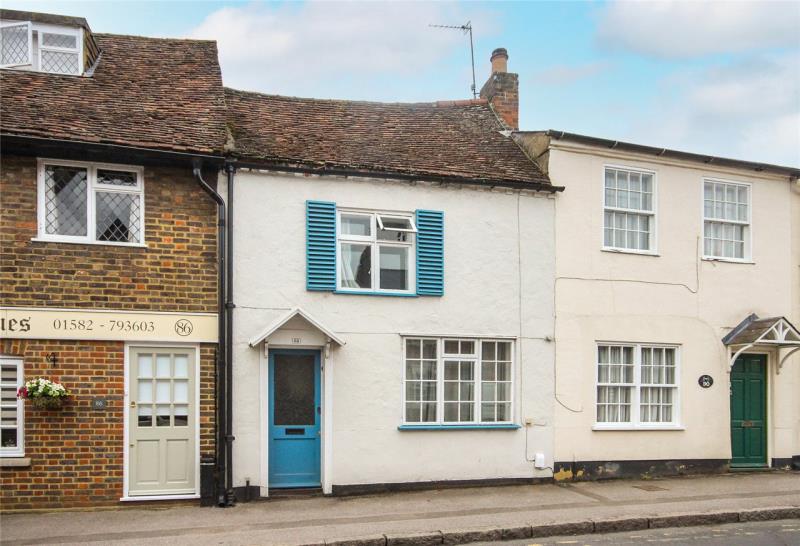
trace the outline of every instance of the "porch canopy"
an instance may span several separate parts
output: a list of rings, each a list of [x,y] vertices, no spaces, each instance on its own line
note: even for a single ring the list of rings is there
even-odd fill
[[[322,324],[321,322],[299,307],[296,307],[279,317],[265,328],[249,340],[249,346],[255,347],[262,342],[267,342],[271,336],[284,327],[291,327],[296,320],[299,319],[323,336],[326,352],[326,356],[329,351],[331,343],[341,346],[345,345],[345,341],[331,329]]]
[[[765,349],[775,349],[778,353],[778,362],[776,368],[776,373],[780,373],[782,367],[791,355],[800,350],[800,332],[784,317],[759,318],[756,314],[751,314],[738,325],[721,340],[727,346],[731,355],[729,363],[729,372],[739,355],[754,347]]]

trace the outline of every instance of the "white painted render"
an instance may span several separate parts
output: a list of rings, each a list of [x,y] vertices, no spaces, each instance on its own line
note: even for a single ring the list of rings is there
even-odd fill
[[[266,494],[266,392],[263,344],[252,348],[247,342],[296,306],[337,334],[346,345],[332,344],[328,358],[323,357],[323,490],[339,485],[551,476],[551,469],[534,470],[534,453],[544,453],[548,467],[553,465],[553,345],[554,197],[539,194],[372,179],[304,176],[241,170],[235,178],[234,253],[235,307],[234,338],[234,486],[243,486],[248,479]],[[445,211],[445,292],[443,297],[404,297],[338,294],[306,291],[306,234],[305,201],[310,199],[336,202],[338,207],[404,212],[426,209]],[[513,430],[465,430],[401,431],[403,381],[402,334],[433,336],[510,337],[515,341],[514,423],[522,425],[529,419],[534,425]],[[326,338],[297,316],[267,339],[271,346],[316,347]],[[287,340],[300,337],[302,343],[286,345]],[[225,179],[219,178],[224,193]]]
[[[556,438],[556,462],[687,459],[728,459],[731,455],[730,436],[728,354],[720,339],[752,312],[764,317],[783,315],[796,325],[800,322],[800,187],[786,177],[699,164],[568,143],[550,142],[548,169],[553,184],[567,186],[557,200],[556,225]],[[606,341],[675,344],[680,346],[680,426],[678,430],[595,431],[596,341]],[[657,212],[656,256],[603,251],[603,175],[606,164],[655,172]],[[702,260],[702,190],[704,177],[752,184],[752,263]],[[800,454],[800,353],[792,356],[778,376],[774,350],[768,360],[768,461]],[[702,373],[712,375],[716,383],[709,389],[700,388],[697,380]]]

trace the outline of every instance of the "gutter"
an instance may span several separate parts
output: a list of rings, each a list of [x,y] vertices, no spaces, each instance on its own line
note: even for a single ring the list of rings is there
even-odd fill
[[[536,134],[548,136],[555,140],[582,144],[654,156],[688,161],[724,167],[752,170],[756,172],[765,172],[780,175],[787,176],[792,180],[800,180],[800,169],[792,167],[699,154],[670,149],[583,135],[550,129],[545,131],[516,131],[517,135]]]
[[[196,157],[193,161],[193,174],[199,185],[217,203],[218,223],[218,338],[216,357],[216,464],[215,482],[219,506],[231,506],[235,500],[230,494],[228,477],[231,473],[230,469],[229,448],[230,414],[228,410],[230,406],[228,378],[230,373],[227,356],[231,351],[230,340],[228,336],[226,299],[227,275],[228,271],[226,237],[229,226],[226,222],[226,202],[202,177],[202,160]]]

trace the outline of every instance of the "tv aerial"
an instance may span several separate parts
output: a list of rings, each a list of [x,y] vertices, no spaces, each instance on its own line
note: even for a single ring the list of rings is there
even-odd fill
[[[473,43],[473,37],[471,21],[467,21],[465,24],[457,26],[453,25],[446,25],[430,24],[429,27],[447,29],[451,29],[460,30],[469,35],[472,70],[472,78],[471,91],[473,95],[473,98],[478,98],[478,94],[476,89],[475,76],[474,48]]]

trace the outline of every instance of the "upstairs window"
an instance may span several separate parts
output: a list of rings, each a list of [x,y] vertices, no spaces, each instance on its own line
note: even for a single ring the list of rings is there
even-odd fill
[[[58,74],[79,75],[83,73],[82,45],[83,31],[79,28],[64,27],[38,23],[10,21],[2,21],[0,25],[0,68],[19,68]]]
[[[338,250],[339,254],[338,289],[345,291],[360,291],[410,293],[414,292],[415,236],[417,229],[412,215],[340,210],[338,224]]]
[[[32,63],[32,35],[31,24],[27,22],[21,23],[0,23],[0,67],[11,67],[29,65]]]
[[[610,167],[606,167],[604,177],[604,248],[609,249],[636,252],[651,253],[655,251],[655,241],[654,174],[650,172]]]
[[[143,242],[143,189],[142,172],[140,168],[114,165],[99,165],[71,162],[51,161],[41,161],[39,167],[39,239],[51,241],[115,244],[137,244]]]
[[[711,180],[704,180],[704,257],[709,258],[740,260],[749,259],[750,225],[750,185]]]

